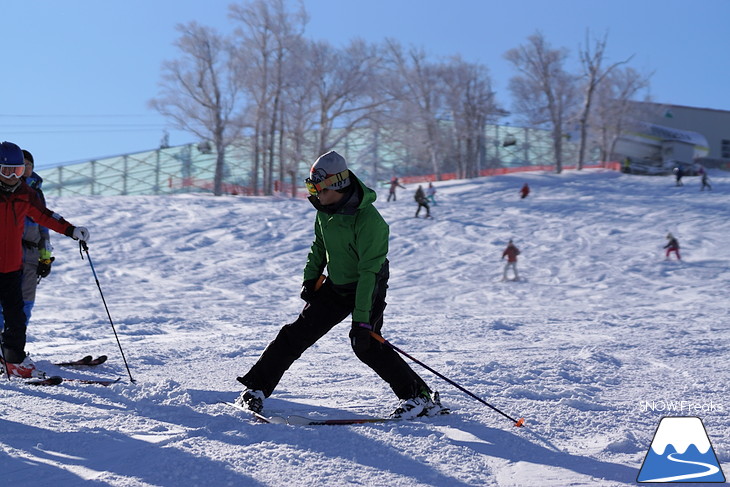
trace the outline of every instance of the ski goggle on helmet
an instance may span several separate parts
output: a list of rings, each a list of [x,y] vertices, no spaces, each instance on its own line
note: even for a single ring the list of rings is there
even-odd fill
[[[324,189],[326,189],[330,186],[334,185],[342,181],[346,180],[349,176],[349,171],[347,169],[343,171],[325,178],[316,182],[311,178],[312,177],[305,179],[305,185],[310,195],[315,196]]]

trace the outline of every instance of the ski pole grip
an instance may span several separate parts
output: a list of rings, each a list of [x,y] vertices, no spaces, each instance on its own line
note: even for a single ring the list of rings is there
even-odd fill
[[[370,331],[370,335],[375,339],[381,343],[385,344],[385,339],[381,336],[373,331]]]

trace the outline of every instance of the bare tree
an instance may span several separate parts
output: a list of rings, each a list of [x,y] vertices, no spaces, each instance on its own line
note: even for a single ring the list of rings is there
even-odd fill
[[[576,104],[575,78],[564,70],[564,64],[568,54],[566,49],[551,49],[542,33],[538,32],[528,37],[527,43],[506,52],[504,57],[521,73],[510,80],[509,87],[514,99],[514,112],[523,117],[527,123],[548,128],[552,133],[552,141],[557,173],[562,172],[563,154],[563,135]]]
[[[239,62],[250,67],[243,82],[255,108],[252,113],[254,163],[252,179],[254,193],[258,195],[258,173],[262,168],[264,177],[263,185],[265,194],[273,193],[274,163],[278,151],[276,143],[278,131],[282,128],[281,113],[283,104],[282,97],[285,81],[283,77],[286,62],[291,50],[301,39],[307,20],[307,15],[300,1],[298,10],[288,11],[285,0],[254,0],[240,5],[236,4],[229,6],[229,17],[242,24],[236,31]],[[280,173],[285,170],[280,165]]]
[[[216,161],[213,190],[215,195],[221,195],[226,149],[231,142],[240,135],[241,123],[236,114],[238,100],[240,93],[239,76],[232,61],[231,48],[228,41],[211,28],[201,26],[194,22],[176,26],[181,35],[175,44],[183,54],[180,59],[164,62],[162,69],[161,91],[159,96],[149,101],[149,106],[173,121],[177,128],[193,133],[202,140],[212,140],[216,151]]]
[[[485,67],[477,64],[468,63],[457,57],[453,57],[444,67],[442,74],[445,93],[445,100],[450,112],[455,136],[452,143],[456,143],[458,164],[458,173],[460,177],[469,178],[478,176],[485,143],[485,130],[487,122],[496,120],[501,112],[497,106],[491,80]]]
[[[593,129],[594,135],[599,141],[602,160],[607,161],[613,158],[614,147],[617,139],[624,131],[634,128],[636,121],[647,118],[641,111],[641,105],[633,102],[645,90],[649,88],[651,75],[643,75],[630,67],[625,67],[612,70],[596,90],[596,101],[595,110],[592,111],[590,124]]]
[[[365,126],[365,122],[384,105],[385,101],[379,94],[378,88],[379,82],[378,73],[381,68],[382,58],[376,47],[356,38],[343,50],[334,49],[328,42],[316,42],[312,45],[309,69],[315,79],[315,101],[318,112],[316,123],[317,133],[317,152],[321,154],[335,147],[356,129]]]
[[[282,149],[281,158],[284,163],[284,172],[291,182],[291,194],[294,198],[297,193],[297,188],[301,183],[299,176],[300,167],[313,159],[317,150],[317,144],[312,134],[316,132],[317,107],[315,94],[317,78],[309,67],[310,51],[312,45],[311,41],[304,40],[300,44],[294,47],[288,62],[284,66],[284,82],[282,98],[286,101],[282,105]]]
[[[444,140],[441,118],[446,112],[443,90],[442,66],[428,61],[426,54],[422,49],[412,48],[406,53],[397,41],[388,38],[386,42],[389,63],[393,74],[389,88],[392,97],[397,100],[400,123],[406,125],[407,137],[401,141],[406,147],[405,154],[417,155],[424,151],[434,174],[439,175],[447,144]]]
[[[586,37],[586,47],[580,51],[580,58],[583,69],[584,87],[584,97],[583,106],[578,120],[580,129],[580,136],[578,162],[578,170],[582,169],[584,164],[586,148],[588,140],[588,124],[594,96],[597,88],[610,73],[619,66],[627,63],[632,59],[633,55],[625,60],[614,63],[604,69],[602,66],[604,62],[605,52],[607,41],[607,34],[601,39],[595,41],[593,47],[591,47],[589,37],[587,32]]]

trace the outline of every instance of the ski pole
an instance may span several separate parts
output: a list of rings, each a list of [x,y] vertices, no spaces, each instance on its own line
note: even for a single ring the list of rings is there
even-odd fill
[[[513,422],[515,427],[523,427],[525,421],[524,417],[517,420],[485,401],[476,395],[455,382],[422,362],[418,360],[399,348],[392,344],[383,337],[372,331],[370,333],[372,337],[413,361],[447,382],[466,394],[480,402]]]
[[[109,320],[115,337],[122,357],[131,382],[133,383],[137,382],[133,378],[125,356],[120,342],[105,299],[94,267],[88,251],[88,247],[85,241],[81,240],[79,242],[81,257],[83,261],[83,253],[81,253],[82,248],[86,253],[88,260],[90,266],[98,288]]]

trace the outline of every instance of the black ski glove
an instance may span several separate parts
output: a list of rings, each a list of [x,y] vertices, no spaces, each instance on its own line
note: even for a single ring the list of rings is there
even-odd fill
[[[311,279],[303,282],[301,291],[300,296],[304,301],[309,302],[313,299],[316,292],[317,279]]]
[[[50,259],[40,260],[37,269],[37,274],[40,278],[44,278],[48,276],[51,272],[51,266],[56,257],[50,257]]]
[[[353,322],[351,330],[349,334],[353,350],[357,353],[362,353],[367,351],[370,347],[371,340],[372,338],[370,334],[372,327],[369,323],[359,322]]]

